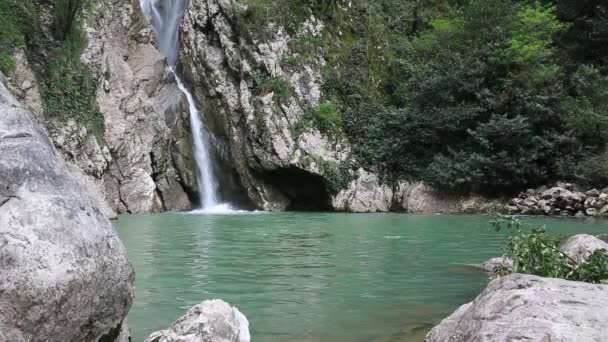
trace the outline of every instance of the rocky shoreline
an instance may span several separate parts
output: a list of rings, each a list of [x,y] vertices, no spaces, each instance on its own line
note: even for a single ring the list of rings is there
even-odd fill
[[[554,187],[549,188],[543,187],[536,189],[530,189],[520,194],[509,202],[508,210],[510,214],[525,215],[569,216],[584,217],[608,217],[608,188],[600,190],[594,189],[583,191],[578,187],[570,183],[559,183]]]

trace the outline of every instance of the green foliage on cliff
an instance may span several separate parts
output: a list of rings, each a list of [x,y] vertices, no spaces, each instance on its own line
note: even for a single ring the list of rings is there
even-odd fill
[[[608,186],[606,162],[608,130],[608,4],[601,0],[447,0],[425,1],[420,0],[336,1],[308,0],[288,1],[240,0],[247,8],[240,13],[239,25],[246,37],[260,41],[269,40],[280,26],[294,36],[312,16],[323,21],[324,28],[318,36],[299,35],[290,42],[292,54],[281,61],[284,67],[297,69],[298,65],[324,59],[323,101],[306,114],[307,120],[328,136],[340,131],[347,139],[359,164],[382,175],[386,181],[424,180],[446,191],[460,193],[506,194],[558,180],[570,180],[595,186]]]
[[[304,116],[304,120],[308,120],[313,126],[319,129],[322,133],[335,140],[339,141],[344,139],[344,134],[342,131],[342,115],[340,110],[332,101],[323,101],[318,105],[310,109]]]
[[[85,125],[88,130],[99,137],[103,131],[103,120],[96,102],[97,83],[89,69],[80,59],[81,55],[87,44],[83,23],[86,7],[90,3],[86,0],[44,0],[28,1],[2,0],[0,6],[0,69],[7,72],[14,67],[14,62],[9,58],[16,46],[24,47],[29,63],[35,74],[44,104],[46,117],[57,117],[61,119],[73,119]],[[48,24],[40,18],[50,15],[51,20]]]
[[[15,48],[20,47],[24,45],[24,38],[22,32],[28,23],[24,14],[31,9],[29,4],[14,0],[1,0],[0,5],[0,72],[7,73],[15,69],[15,61],[11,58]]]
[[[560,250],[560,246],[563,239],[546,234],[546,228],[525,229],[520,221],[511,217],[498,217],[492,224],[497,230],[508,229],[511,234],[507,244],[505,257],[511,258],[514,262],[514,266],[517,272],[545,277],[560,278],[568,280],[595,283],[601,283],[608,280],[608,251],[595,251],[586,261],[578,262],[574,260]],[[509,273],[504,268],[501,273]]]

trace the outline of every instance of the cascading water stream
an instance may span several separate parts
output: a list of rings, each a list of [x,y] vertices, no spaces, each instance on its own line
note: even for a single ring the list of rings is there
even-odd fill
[[[194,99],[190,91],[184,85],[173,68],[171,68],[179,88],[186,96],[189,104],[190,118],[190,124],[192,133],[194,148],[194,156],[197,166],[197,172],[198,188],[201,198],[202,209],[207,209],[219,206],[217,197],[217,193],[215,177],[213,172],[212,163],[208,149],[210,145],[209,133],[203,125],[199,111],[196,107]]]
[[[192,94],[183,83],[175,69],[177,63],[179,51],[179,27],[189,0],[140,0],[140,5],[145,15],[150,18],[151,24],[158,41],[158,49],[162,53],[175,77],[178,86],[188,100],[190,113],[190,123],[193,140],[193,149],[197,172],[198,189],[201,197],[201,205],[203,210],[217,212],[230,210],[229,205],[222,205],[218,202],[217,183],[215,179],[210,151],[210,135],[203,123]]]

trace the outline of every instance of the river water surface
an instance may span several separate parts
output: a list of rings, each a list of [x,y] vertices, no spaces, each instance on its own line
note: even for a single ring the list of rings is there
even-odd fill
[[[296,341],[327,342],[385,342],[422,341],[426,332],[435,324],[462,304],[474,298],[486,285],[488,276],[472,271],[463,264],[479,263],[500,253],[508,232],[495,232],[488,224],[489,216],[425,216],[390,214],[306,214],[302,213],[210,215],[174,214],[135,216],[121,216],[116,225],[136,271],[136,297],[128,319],[134,341],[141,342],[153,331],[166,328],[192,306],[204,300],[220,298],[236,306],[249,318],[253,342]],[[536,225],[546,224],[551,233],[569,235],[580,233],[600,234],[608,232],[607,221],[556,219],[528,219],[528,223]]]

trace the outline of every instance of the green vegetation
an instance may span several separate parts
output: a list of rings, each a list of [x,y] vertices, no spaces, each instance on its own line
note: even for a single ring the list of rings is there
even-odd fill
[[[498,230],[505,228],[511,232],[506,248],[505,257],[511,258],[514,262],[514,266],[517,272],[545,277],[560,278],[568,280],[595,283],[601,283],[608,280],[608,251],[596,250],[585,262],[578,262],[572,259],[567,255],[560,251],[560,244],[563,239],[547,235],[544,227],[532,229],[527,233],[519,220],[505,216],[496,218],[491,224]],[[501,274],[509,273],[507,269],[501,269]]]
[[[89,131],[101,138],[103,131],[103,120],[96,102],[97,83],[89,69],[80,59],[81,55],[87,44],[86,36],[82,29],[89,0],[39,0],[33,1],[1,0],[0,5],[0,16],[3,20],[0,24],[0,71],[9,72],[15,67],[11,56],[16,47],[23,47],[37,79],[47,117],[57,117],[64,120],[73,119],[85,125]],[[52,20],[49,27],[45,27],[41,19],[46,13],[52,14]]]
[[[509,194],[558,180],[566,180],[597,187],[608,186],[608,158],[608,4],[601,0],[448,0],[420,1],[414,0],[336,1],[240,0],[248,6],[240,15],[241,32],[251,39],[266,40],[281,26],[294,34],[311,15],[323,21],[325,28],[319,37],[301,36],[291,42],[294,55],[282,60],[284,65],[295,68],[297,63],[309,63],[320,57],[326,60],[324,70],[323,101],[306,115],[308,120],[327,135],[342,132],[352,148],[357,163],[380,174],[388,182],[422,179],[446,191],[457,193]]]
[[[293,91],[287,81],[279,77],[274,77],[266,75],[257,75],[256,80],[256,93],[259,95],[264,95],[269,93],[273,93],[274,98],[280,103],[287,101],[292,95]]]
[[[317,106],[310,109],[304,116],[304,120],[308,120],[311,124],[329,137],[337,141],[344,140],[344,134],[342,131],[342,115],[339,108],[335,104],[330,101],[324,101]]]
[[[15,62],[11,56],[16,48],[24,46],[24,38],[22,32],[29,24],[25,18],[24,14],[29,9],[29,5],[17,0],[2,0],[0,3],[0,27],[0,72],[7,73],[13,71],[15,68]]]

